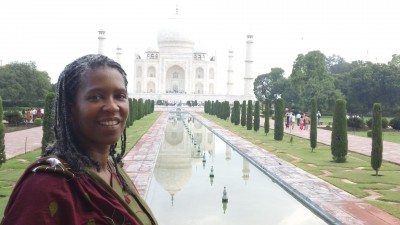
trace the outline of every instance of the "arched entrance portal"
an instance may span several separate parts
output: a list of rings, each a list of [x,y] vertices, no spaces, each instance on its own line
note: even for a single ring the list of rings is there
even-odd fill
[[[167,70],[166,83],[166,92],[169,93],[185,93],[185,72],[183,68],[179,66],[175,65],[174,65]]]

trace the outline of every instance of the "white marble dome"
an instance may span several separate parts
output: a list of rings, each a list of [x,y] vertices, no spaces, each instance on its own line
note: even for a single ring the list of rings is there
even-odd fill
[[[186,22],[177,16],[167,20],[160,30],[157,37],[158,45],[161,52],[167,48],[183,48],[193,52],[194,42],[190,31],[188,27],[185,23]]]

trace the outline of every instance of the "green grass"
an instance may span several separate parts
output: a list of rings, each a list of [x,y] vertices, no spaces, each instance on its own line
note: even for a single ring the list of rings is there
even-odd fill
[[[126,148],[127,150],[128,151],[133,148],[133,147],[137,142],[147,131],[158,118],[161,114],[161,112],[154,112],[150,114],[139,120],[135,121],[131,127],[127,128],[126,132],[127,144]]]
[[[400,219],[400,166],[391,163],[383,162],[379,172],[380,176],[373,176],[375,172],[370,165],[370,157],[349,151],[346,163],[336,163],[332,161],[330,146],[318,143],[315,152],[311,152],[310,144],[309,140],[300,138],[293,136],[293,142],[289,143],[291,135],[285,133],[282,141],[275,141],[273,138],[273,129],[266,136],[262,128],[257,132],[233,125],[229,120],[225,121],[203,113],[201,115],[238,135],[267,150],[275,154],[279,157],[308,172],[315,175],[328,182],[346,191],[359,198],[363,198],[368,196],[367,190],[373,190],[383,195],[380,199],[368,202]],[[327,170],[331,175],[325,175]],[[302,160],[298,161],[299,157]]]
[[[393,142],[395,143],[399,143],[400,145],[400,132],[398,131],[384,131],[382,134],[383,141]],[[348,132],[348,134],[364,137],[367,137],[367,131],[357,131],[353,132]]]
[[[25,154],[17,156],[11,159],[8,159],[5,163],[1,165],[0,170],[0,220],[3,215],[4,210],[9,198],[13,188],[15,184],[26,168],[30,164],[40,157],[41,152],[40,148],[33,151],[29,152]],[[141,119],[134,122],[133,126],[127,128],[127,150],[132,149],[137,142],[147,131],[157,119],[161,114],[161,112],[155,112],[146,116]]]

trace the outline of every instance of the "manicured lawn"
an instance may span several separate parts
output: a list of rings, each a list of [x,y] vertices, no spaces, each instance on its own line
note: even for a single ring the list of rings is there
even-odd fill
[[[326,145],[318,144],[316,151],[312,154],[309,140],[300,138],[293,136],[293,142],[290,143],[290,135],[285,133],[283,141],[275,141],[273,138],[274,134],[272,129],[266,136],[262,128],[257,132],[233,125],[229,120],[225,121],[203,113],[202,116],[246,139],[268,151],[272,152],[281,158],[306,171],[319,177],[359,198],[363,198],[369,196],[368,190],[371,190],[378,193],[383,196],[375,200],[365,200],[369,203],[399,218],[400,218],[400,166],[393,164],[384,162],[379,172],[383,176],[372,176],[375,172],[370,165],[370,157],[351,152],[347,155],[347,162],[343,163],[338,163],[332,162],[330,146]]]
[[[17,181],[27,166],[34,162],[41,155],[41,150],[37,148],[37,150],[15,157],[6,161],[0,168],[0,220],[3,216],[3,213],[7,202],[14,186]],[[155,112],[148,115],[141,119],[134,122],[133,126],[127,128],[127,151],[130,150],[157,119],[160,116],[161,112]]]
[[[396,143],[400,143],[400,132],[398,131],[384,131],[382,134],[383,141],[393,142]],[[349,131],[348,134],[360,136],[365,137],[367,137],[367,131],[357,131],[353,132]]]

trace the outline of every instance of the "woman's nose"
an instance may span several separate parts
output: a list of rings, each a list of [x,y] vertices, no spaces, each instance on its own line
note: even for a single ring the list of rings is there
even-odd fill
[[[119,107],[117,103],[114,98],[108,98],[105,102],[105,103],[103,107],[104,110],[110,112],[114,112],[119,111]]]

